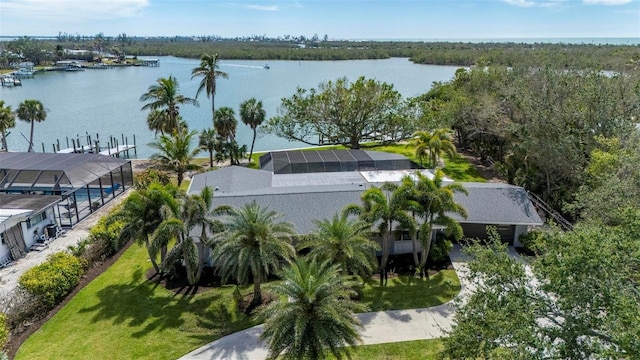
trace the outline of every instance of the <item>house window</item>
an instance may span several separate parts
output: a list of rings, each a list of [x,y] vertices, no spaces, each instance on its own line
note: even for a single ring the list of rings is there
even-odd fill
[[[4,245],[6,244],[5,235],[6,237],[5,233],[0,233],[0,245]]]
[[[27,227],[30,228],[38,224],[46,219],[46,215],[45,212],[41,212],[39,213],[27,220]]]
[[[409,231],[401,231],[399,235],[396,237],[396,241],[411,241],[411,235]]]

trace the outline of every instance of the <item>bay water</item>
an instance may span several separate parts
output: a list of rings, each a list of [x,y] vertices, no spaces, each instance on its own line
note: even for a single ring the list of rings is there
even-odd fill
[[[97,133],[103,146],[111,135],[117,138],[121,144],[123,135],[131,144],[135,135],[138,158],[147,158],[155,151],[146,145],[154,139],[155,133],[148,129],[146,121],[148,111],[139,110],[145,104],[138,100],[158,78],[172,75],[178,80],[181,93],[185,96],[195,98],[200,78],[191,79],[191,70],[199,65],[199,60],[170,57],[160,57],[160,67],[122,67],[111,69],[70,72],[58,71],[37,73],[33,79],[22,79],[23,86],[0,88],[0,98],[15,110],[25,99],[36,99],[43,103],[48,113],[45,122],[35,123],[34,146],[37,151],[53,152],[53,144],[59,142],[61,148],[67,147],[67,139],[79,137],[84,140],[88,133],[94,140]],[[352,81],[362,76],[389,83],[406,98],[419,95],[428,91],[434,82],[451,80],[458,67],[415,64],[404,58],[393,58],[381,60],[316,61],[268,61],[269,69],[265,69],[265,61],[221,61],[219,69],[228,73],[229,79],[218,78],[215,100],[216,107],[229,106],[235,110],[239,121],[236,138],[239,144],[251,144],[252,130],[240,121],[238,113],[239,103],[253,97],[262,101],[268,118],[276,115],[282,98],[292,96],[298,87],[309,89],[316,88],[322,82],[345,77]],[[179,110],[191,130],[200,130],[212,127],[211,102],[203,91],[198,97],[200,106],[183,105]],[[30,124],[16,119],[17,125],[7,138],[9,151],[27,151]],[[259,134],[255,147],[256,151],[303,147],[309,146],[298,142],[291,142],[273,135]]]

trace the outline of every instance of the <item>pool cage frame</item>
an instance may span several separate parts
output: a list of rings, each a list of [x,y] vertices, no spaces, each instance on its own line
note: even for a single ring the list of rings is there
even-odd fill
[[[61,200],[54,207],[54,214],[59,225],[63,227],[72,227],[107,203],[133,186],[133,175],[131,161],[98,154],[60,154],[38,153],[0,153],[0,193],[12,194],[59,195]]]

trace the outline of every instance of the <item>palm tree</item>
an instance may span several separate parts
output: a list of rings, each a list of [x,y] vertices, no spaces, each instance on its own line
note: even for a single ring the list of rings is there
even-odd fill
[[[329,261],[321,263],[314,260],[309,263],[303,258],[299,258],[282,272],[283,281],[275,286],[273,290],[281,300],[269,304],[260,310],[260,316],[264,321],[264,331],[260,338],[266,341],[269,349],[269,359],[325,359],[329,353],[341,360],[345,354],[349,358],[349,345],[354,346],[362,341],[357,330],[363,326],[353,313],[366,311],[363,305],[354,302],[351,298],[355,293],[349,282],[345,282],[338,265],[331,265]]]
[[[199,147],[192,148],[191,143],[192,139],[197,133],[195,130],[190,132],[185,129],[173,130],[172,136],[162,135],[159,140],[149,143],[148,146],[157,150],[160,152],[154,154],[149,158],[154,162],[154,166],[164,171],[170,171],[176,173],[177,177],[178,186],[180,186],[184,178],[184,174],[189,171],[197,171],[202,169],[201,166],[193,163],[194,159],[201,150]]]
[[[138,190],[129,195],[119,210],[114,213],[108,218],[108,222],[120,220],[125,224],[118,237],[127,241],[134,240],[145,244],[147,249],[150,261],[155,271],[159,273],[160,269],[156,261],[158,253],[151,244],[151,236],[159,225],[163,220],[163,212],[178,212],[178,202],[175,200],[177,189],[163,186],[157,183],[153,183],[146,189]]]
[[[199,140],[199,146],[203,149],[207,150],[209,153],[209,165],[211,169],[213,166],[213,155],[216,145],[216,136],[215,129],[205,129],[200,133]]]
[[[455,202],[454,195],[455,192],[467,194],[466,190],[460,183],[451,183],[444,186],[444,175],[441,170],[437,170],[432,180],[420,173],[416,173],[417,179],[415,182],[415,196],[413,200],[419,205],[417,213],[424,220],[420,226],[420,238],[422,249],[420,260],[420,264],[421,278],[426,271],[426,264],[429,254],[433,237],[432,231],[434,225],[440,225],[444,227],[446,236],[452,236],[459,240],[463,234],[462,228],[458,222],[449,215],[453,214],[457,214],[465,218],[467,215],[466,210],[459,204]]]
[[[224,141],[227,147],[235,141],[235,137],[237,126],[237,120],[235,117],[235,113],[233,109],[229,107],[222,107],[215,111],[215,117],[217,120],[215,123],[215,129],[218,134]],[[234,158],[234,154],[231,150],[229,153],[231,160],[231,164],[235,164]]]
[[[427,155],[429,158],[429,166],[436,168],[438,163],[438,159],[442,153],[452,156],[456,156],[456,150],[454,145],[450,138],[449,130],[440,128],[442,129],[437,129],[431,132],[427,131],[419,131],[414,134],[412,142],[412,145],[416,146],[415,153],[422,163],[422,159]]]
[[[161,110],[156,109],[150,112],[147,117],[147,124],[149,129],[154,131],[156,136],[159,131],[162,135],[167,134],[171,134],[172,131],[181,128],[187,128],[187,125],[179,114],[175,119],[176,123],[173,123],[166,112]]]
[[[215,128],[215,120],[216,118],[215,105],[216,83],[217,77],[228,78],[228,74],[226,72],[220,71],[218,62],[219,58],[218,54],[211,55],[206,54],[202,55],[200,65],[192,70],[192,75],[191,80],[195,77],[202,77],[196,95],[196,99],[201,91],[205,90],[207,97],[211,97],[213,127]]]
[[[264,121],[266,117],[266,112],[262,106],[262,101],[258,101],[254,98],[250,98],[252,99],[247,100],[240,104],[240,116],[243,123],[251,128],[253,132],[253,136],[251,146],[249,157],[249,162],[251,162],[255,142],[257,134],[257,127],[261,125]]]
[[[315,231],[298,245],[298,249],[310,249],[309,257],[320,262],[329,261],[339,265],[343,273],[359,275],[363,277],[371,274],[376,263],[375,251],[380,247],[370,239],[370,233],[371,225],[361,220],[350,219],[347,213],[337,214],[331,219],[315,220]]]
[[[292,237],[295,233],[291,223],[277,221],[282,216],[258,204],[254,201],[238,209],[234,209],[224,223],[225,231],[216,235],[214,239],[215,246],[212,256],[214,263],[225,278],[234,277],[240,283],[246,283],[250,276],[254,281],[253,297],[250,310],[262,302],[261,283],[269,274],[280,268],[281,262],[290,260],[295,254],[294,248],[291,244]]]
[[[386,268],[393,240],[391,235],[393,231],[395,222],[398,222],[402,228],[411,228],[413,219],[405,210],[404,197],[397,191],[398,186],[392,183],[384,183],[380,188],[373,187],[364,191],[361,196],[362,206],[355,205],[350,205],[345,208],[346,213],[360,215],[363,220],[370,224],[377,224],[380,233],[382,237],[382,254],[379,269],[381,286],[386,283],[387,272]]]
[[[46,110],[41,102],[37,100],[29,99],[31,100],[26,100],[19,104],[19,106],[16,112],[18,118],[26,122],[30,122],[31,126],[30,131],[30,135],[28,152],[33,152],[33,146],[34,126],[35,122],[41,122],[45,120],[47,115]]]
[[[197,100],[186,97],[179,93],[179,85],[175,77],[169,76],[169,78],[161,78],[157,79],[156,84],[150,86],[147,92],[141,95],[140,101],[147,102],[140,110],[159,110],[165,112],[168,117],[162,122],[167,124],[163,129],[165,131],[177,129],[180,125],[179,118],[179,106],[185,104],[190,104],[195,106],[199,106]]]
[[[2,150],[8,151],[8,148],[6,138],[7,134],[7,130],[16,126],[15,117],[16,117],[9,105],[5,106],[5,102],[0,99],[0,126],[1,142]]]

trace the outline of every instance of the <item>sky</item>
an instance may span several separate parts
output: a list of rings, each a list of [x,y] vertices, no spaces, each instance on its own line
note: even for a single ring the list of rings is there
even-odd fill
[[[569,38],[640,38],[640,0],[291,0],[220,1],[216,0],[0,0],[0,36],[54,36],[61,32],[71,34],[116,36],[124,32],[129,36],[189,36],[212,35],[227,37],[262,35],[273,37],[288,35],[312,37],[315,33],[322,39],[325,34],[331,39],[430,39],[435,40],[458,39],[520,39],[525,38],[546,39]]]

